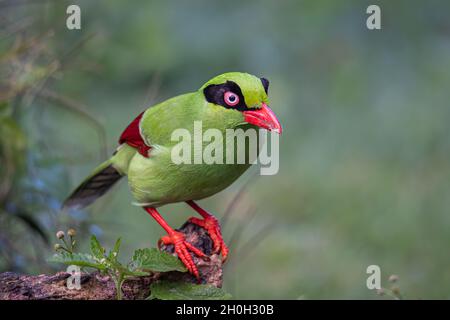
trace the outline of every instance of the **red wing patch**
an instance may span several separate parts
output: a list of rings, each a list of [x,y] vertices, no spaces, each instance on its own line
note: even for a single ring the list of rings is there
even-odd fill
[[[139,127],[140,121],[145,111],[144,111],[135,118],[122,133],[119,140],[119,144],[127,143],[129,145],[137,149],[140,154],[147,158],[149,157],[148,151],[152,148],[150,146],[146,145],[141,135]]]

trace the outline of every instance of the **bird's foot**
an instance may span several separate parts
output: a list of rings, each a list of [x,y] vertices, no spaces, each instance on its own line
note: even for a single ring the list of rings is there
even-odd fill
[[[203,219],[200,219],[196,217],[191,217],[188,221],[199,226],[205,229],[208,233],[212,239],[214,248],[213,249],[214,252],[221,252],[223,262],[225,262],[227,258],[229,250],[224,241],[221,232],[220,226],[218,220],[214,216],[210,216]]]
[[[185,236],[182,232],[172,231],[174,232],[167,235],[168,236],[163,236],[158,242],[158,247],[160,247],[162,242],[165,245],[173,244],[175,252],[179,258],[186,267],[190,273],[198,279],[200,279],[199,273],[197,267],[194,262],[189,252],[190,251],[196,255],[203,258],[207,257],[203,252],[190,243],[185,240]]]

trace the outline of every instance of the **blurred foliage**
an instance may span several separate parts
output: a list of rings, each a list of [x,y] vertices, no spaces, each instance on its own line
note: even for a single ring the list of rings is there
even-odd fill
[[[31,120],[37,124],[40,132],[42,123],[35,116],[41,114],[44,106],[51,102],[56,106],[71,113],[75,112],[89,119],[88,115],[78,108],[78,104],[51,91],[49,83],[57,78],[64,66],[49,42],[53,32],[48,30],[42,33],[31,28],[30,19],[14,21],[14,16],[8,16],[9,10],[14,10],[17,2],[2,1],[0,5],[8,10],[1,10],[0,81],[0,251],[0,269],[24,272],[48,269],[45,259],[49,246],[48,234],[60,224],[65,224],[68,220],[81,226],[82,233],[90,225],[83,216],[66,217],[59,214],[60,200],[55,197],[54,190],[67,181],[59,160],[46,153],[46,142],[51,142],[42,131],[34,140],[27,124],[27,116],[31,115]],[[95,119],[91,119],[91,123],[96,123]]]
[[[377,298],[376,294],[366,288],[367,265],[380,265],[384,280],[393,272],[401,277],[403,298],[449,298],[450,262],[447,245],[450,241],[450,196],[450,107],[450,26],[448,1],[356,1],[190,1],[19,1],[2,0],[0,4],[0,78],[1,164],[0,269],[44,272],[48,266],[40,263],[46,236],[64,226],[94,233],[110,244],[120,234],[126,241],[122,251],[131,256],[132,248],[153,246],[163,231],[140,209],[130,205],[131,199],[125,182],[86,212],[59,212],[59,203],[92,168],[114,150],[119,132],[145,107],[174,95],[194,90],[212,76],[228,71],[245,71],[269,78],[271,105],[283,124],[279,175],[253,179],[227,217],[223,233],[232,246],[225,277],[225,288],[238,298]],[[221,217],[237,191],[255,173],[255,168],[231,188],[202,203]],[[82,8],[82,31],[70,31],[65,28],[65,8],[74,2]],[[366,7],[375,2],[382,8],[382,31],[370,31],[365,28]],[[192,213],[184,204],[162,207],[171,225],[180,225]]]

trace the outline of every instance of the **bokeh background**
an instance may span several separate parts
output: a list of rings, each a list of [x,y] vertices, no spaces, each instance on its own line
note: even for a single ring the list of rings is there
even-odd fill
[[[280,149],[280,172],[274,176],[259,176],[255,167],[230,188],[200,203],[226,221],[223,231],[232,251],[225,275],[225,288],[237,298],[329,299],[384,299],[366,288],[367,265],[380,265],[384,287],[390,274],[397,274],[404,298],[450,298],[450,193],[450,3],[446,1],[155,1],[20,1],[0,0],[0,270],[40,274],[58,269],[44,260],[51,255],[55,231],[75,226],[82,251],[92,232],[109,248],[119,235],[123,241],[122,260],[126,260],[136,248],[154,246],[164,231],[141,209],[134,206],[125,181],[86,211],[60,212],[61,202],[86,174],[115,149],[118,136],[130,121],[149,105],[175,95],[195,90],[214,75],[229,71],[244,71],[269,78],[271,106],[284,126]],[[172,226],[180,226],[193,212],[184,204],[162,207],[162,211]],[[379,4],[382,11],[382,30],[371,31],[366,28],[367,5]],[[66,29],[66,7],[78,3],[82,12],[82,30]]]

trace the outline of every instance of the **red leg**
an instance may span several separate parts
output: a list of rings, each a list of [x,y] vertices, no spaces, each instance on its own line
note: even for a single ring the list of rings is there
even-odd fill
[[[158,247],[162,241],[165,245],[172,244],[174,245],[174,249],[179,258],[187,268],[189,272],[199,279],[199,273],[197,268],[189,252],[190,251],[200,257],[206,257],[206,255],[200,250],[191,244],[186,241],[183,233],[175,231],[174,229],[170,227],[167,223],[155,208],[149,207],[143,207],[165,230],[167,232],[167,236],[162,237],[158,243]]]
[[[221,252],[223,261],[225,261],[228,255],[229,250],[224,241],[222,237],[220,226],[218,220],[212,215],[205,210],[198,206],[194,201],[190,200],[190,201],[185,202],[201,215],[204,219],[199,219],[195,217],[191,217],[189,220],[190,222],[198,225],[206,230],[209,234],[213,242],[214,246],[214,252]]]

